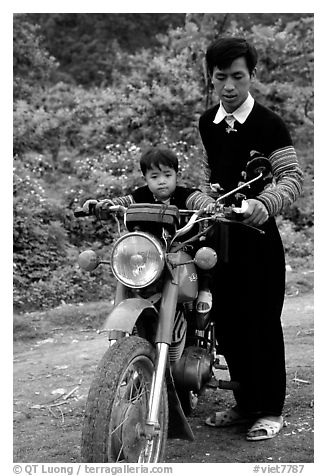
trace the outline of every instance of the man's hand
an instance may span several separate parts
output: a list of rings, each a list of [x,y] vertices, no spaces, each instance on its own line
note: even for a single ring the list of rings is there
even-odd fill
[[[209,203],[204,209],[205,212],[209,214],[213,213],[215,211],[216,207],[216,202],[211,202],[213,203]]]
[[[90,206],[92,207],[93,205],[93,210],[98,201],[94,199],[89,199],[84,203],[82,207],[84,212],[88,214],[90,214]]]
[[[268,212],[264,204],[258,200],[254,199],[249,199],[245,201],[248,205],[248,209],[244,212],[242,223],[253,226],[260,226],[268,220],[269,216]]]

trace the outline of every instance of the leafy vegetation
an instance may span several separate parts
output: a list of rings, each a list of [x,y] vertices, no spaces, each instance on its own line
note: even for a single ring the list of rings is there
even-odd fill
[[[216,100],[208,86],[203,60],[205,48],[213,38],[221,34],[246,35],[258,47],[260,58],[257,79],[253,93],[257,99],[282,115],[291,131],[305,175],[304,195],[283,214],[280,224],[289,264],[295,269],[311,266],[313,232],[313,17],[304,14],[67,14],[15,14],[14,20],[14,304],[17,311],[52,307],[61,303],[103,299],[112,293],[112,280],[108,268],[104,267],[90,274],[81,273],[76,264],[79,251],[91,246],[102,254],[108,254],[115,232],[115,222],[101,223],[91,218],[82,220],[73,219],[73,209],[89,197],[102,198],[128,192],[142,183],[138,165],[141,150],[150,144],[165,144],[179,155],[182,173],[181,183],[197,186],[201,180],[198,166],[201,150],[197,127],[199,115]]]

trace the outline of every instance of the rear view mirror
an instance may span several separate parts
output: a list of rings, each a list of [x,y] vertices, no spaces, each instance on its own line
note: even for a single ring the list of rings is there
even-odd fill
[[[265,182],[269,181],[270,177],[272,180],[272,169],[270,161],[264,157],[256,157],[248,162],[246,166],[246,181],[249,181],[257,177],[262,174],[261,178],[265,180]]]

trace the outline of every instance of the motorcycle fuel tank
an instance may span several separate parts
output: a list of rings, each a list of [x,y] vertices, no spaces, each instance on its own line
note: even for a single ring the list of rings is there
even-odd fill
[[[192,300],[196,298],[198,294],[198,277],[196,267],[194,263],[189,261],[192,259],[189,254],[179,250],[178,255],[178,260],[180,264],[184,262],[187,264],[181,264],[179,267],[179,283],[178,302],[187,302]]]

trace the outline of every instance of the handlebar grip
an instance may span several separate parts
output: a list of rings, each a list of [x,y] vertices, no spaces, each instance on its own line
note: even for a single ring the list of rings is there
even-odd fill
[[[127,209],[124,206],[120,205],[110,205],[104,208],[101,208],[101,203],[99,202],[97,203],[93,203],[89,204],[89,211],[87,212],[81,207],[77,208],[74,212],[74,216],[77,217],[85,217],[94,215],[103,219],[109,219],[110,215],[114,214],[112,213],[118,212],[125,213]]]
[[[95,215],[96,207],[97,204],[95,204],[91,203],[90,205],[89,203],[89,211],[87,212],[81,207],[77,208],[74,212],[74,216],[77,217],[85,217]]]
[[[75,217],[85,217],[90,215],[84,211],[82,207],[78,208],[73,212]]]
[[[108,208],[108,211],[113,212],[122,212],[126,211],[126,208],[121,205],[113,205]]]
[[[247,201],[243,200],[242,201],[241,207],[235,207],[232,209],[232,213],[237,216],[241,216],[246,212],[249,207],[249,205]]]

